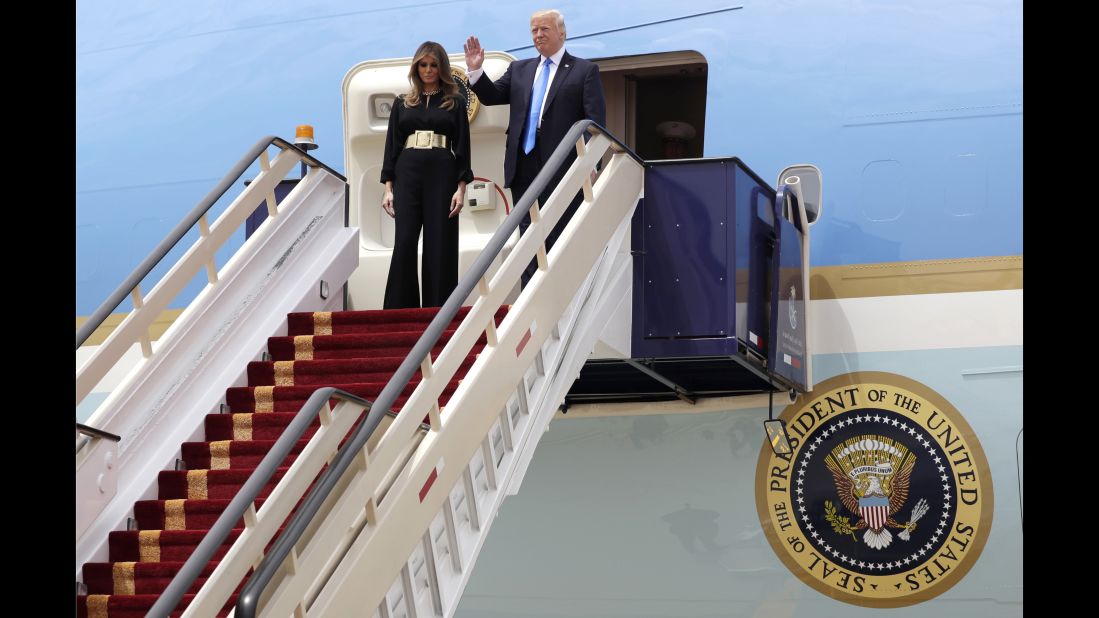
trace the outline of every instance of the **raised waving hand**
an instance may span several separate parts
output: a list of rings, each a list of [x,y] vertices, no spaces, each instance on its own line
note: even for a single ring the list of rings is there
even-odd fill
[[[470,36],[464,45],[464,49],[467,68],[467,71],[474,71],[480,69],[484,61],[484,51],[480,44],[476,36]]]

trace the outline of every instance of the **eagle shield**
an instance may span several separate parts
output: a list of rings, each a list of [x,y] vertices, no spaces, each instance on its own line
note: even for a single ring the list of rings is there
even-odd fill
[[[860,518],[851,530],[867,529],[863,536],[865,544],[874,549],[884,549],[892,543],[892,535],[888,528],[908,528],[892,518],[907,502],[910,479],[916,458],[905,445],[886,436],[874,435],[862,435],[847,440],[833,449],[825,458],[825,463],[832,475],[840,501],[852,513]]]

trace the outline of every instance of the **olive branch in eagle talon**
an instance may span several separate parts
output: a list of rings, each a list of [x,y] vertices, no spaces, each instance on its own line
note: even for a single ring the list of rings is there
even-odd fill
[[[911,530],[915,529],[915,520],[924,513],[919,509],[914,509],[913,520],[905,523],[897,522],[894,518],[907,502],[912,474],[917,457],[902,443],[886,436],[876,435],[861,435],[849,439],[838,445],[826,456],[824,462],[833,479],[840,502],[847,510],[859,518],[854,526],[847,523],[847,518],[839,519],[833,506],[828,520],[833,523],[833,528],[842,534],[864,529],[863,539],[867,546],[880,550],[889,546],[894,539],[888,528],[903,529],[901,539],[907,541]],[[837,522],[843,522],[842,533]]]
[[[860,522],[861,526],[852,526],[849,522],[849,517],[838,517],[836,514],[836,507],[829,501],[825,501],[825,516],[827,521],[831,524],[834,531],[841,535],[846,535],[850,534],[853,540],[858,540],[854,532],[862,527],[866,527],[864,523]]]

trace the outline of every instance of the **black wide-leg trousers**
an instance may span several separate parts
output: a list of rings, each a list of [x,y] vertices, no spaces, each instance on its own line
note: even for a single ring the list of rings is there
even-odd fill
[[[424,236],[422,263],[422,307],[440,307],[456,287],[458,267],[458,217],[448,218],[450,200],[457,188],[455,160],[449,149],[433,148],[429,149],[405,149],[400,155],[396,164],[394,186],[395,238],[383,305],[386,309],[421,307],[421,298],[417,277],[417,249],[421,228]]]

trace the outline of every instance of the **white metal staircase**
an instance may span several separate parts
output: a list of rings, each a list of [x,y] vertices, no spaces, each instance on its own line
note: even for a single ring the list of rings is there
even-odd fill
[[[360,464],[350,467],[309,528],[297,542],[257,603],[262,615],[357,616],[370,607],[378,617],[453,615],[478,554],[505,495],[516,491],[539,439],[587,357],[612,311],[629,295],[631,263],[626,242],[631,215],[643,188],[643,167],[594,126],[590,142],[577,141],[578,156],[542,210],[532,207],[532,225],[492,278],[484,275],[476,285],[480,295],[438,359],[422,361],[424,379],[375,446],[358,455]],[[233,547],[184,615],[208,615],[224,602],[239,579],[218,576],[248,569],[260,556],[238,552]],[[487,334],[487,345],[443,410],[437,403],[442,390],[481,333]],[[492,318],[532,257],[540,268],[497,329]],[[586,198],[547,256],[542,241],[580,189]],[[295,483],[289,473],[257,514],[261,521],[265,511],[284,512],[272,503],[276,496],[295,504],[301,494],[280,495],[281,484]],[[589,174],[608,150],[615,152],[593,186]],[[333,417],[344,417],[356,405],[346,401],[333,410]],[[432,429],[425,432],[419,422],[429,415]]]
[[[77,350],[124,298],[132,297],[134,309],[76,371],[77,403],[115,366],[129,348],[140,346],[143,357],[86,423],[121,438],[119,443],[78,435],[76,468],[77,488],[77,579],[82,563],[106,560],[108,532],[124,528],[136,501],[155,497],[157,471],[173,468],[181,443],[201,435],[204,414],[217,411],[228,387],[243,381],[242,366],[261,357],[269,335],[285,326],[287,312],[335,310],[342,304],[340,290],[356,263],[356,230],[346,227],[346,183],[343,177],[282,139],[271,137],[261,139],[77,332]],[[151,324],[195,275],[205,271],[209,283],[154,345],[148,334]],[[255,210],[266,203],[268,218],[237,252],[224,259],[218,254]],[[214,221],[208,212],[222,195],[239,184],[240,178],[258,158],[260,171]],[[310,169],[293,191],[276,206],[275,185],[302,162]],[[182,256],[144,294],[141,287],[152,270],[174,247],[185,246]],[[190,234],[197,228],[199,237],[189,245]],[[270,149],[278,150],[273,160],[267,155]]]

